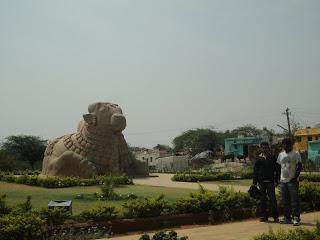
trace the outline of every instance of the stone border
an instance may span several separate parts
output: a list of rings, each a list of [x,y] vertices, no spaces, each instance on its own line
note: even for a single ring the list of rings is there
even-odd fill
[[[60,231],[72,229],[75,230],[82,230],[94,227],[111,229],[109,230],[114,234],[126,233],[136,231],[153,230],[166,228],[184,225],[203,224],[207,224],[209,221],[209,214],[205,212],[204,213],[190,214],[184,214],[164,216],[146,218],[124,219],[117,219],[108,221],[92,223],[82,223],[68,224],[52,226],[45,226],[45,230],[50,236],[56,231]]]

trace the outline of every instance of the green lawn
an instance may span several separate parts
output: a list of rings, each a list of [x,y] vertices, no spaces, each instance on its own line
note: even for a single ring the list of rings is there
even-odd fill
[[[6,199],[9,205],[14,205],[25,200],[28,195],[32,196],[31,203],[36,210],[47,206],[49,200],[59,200],[71,199],[73,202],[73,213],[77,214],[84,210],[86,210],[101,204],[108,204],[120,207],[123,201],[99,201],[94,196],[94,192],[100,192],[100,188],[98,186],[80,187],[61,188],[57,189],[51,189],[12,183],[0,182],[0,195],[4,194],[8,195]],[[161,194],[165,194],[167,201],[175,201],[180,198],[189,196],[188,195],[195,190],[159,187],[136,185],[126,185],[115,189],[116,193],[125,194],[132,193],[140,197],[156,197]],[[78,194],[82,194],[85,197],[82,199],[74,199]]]

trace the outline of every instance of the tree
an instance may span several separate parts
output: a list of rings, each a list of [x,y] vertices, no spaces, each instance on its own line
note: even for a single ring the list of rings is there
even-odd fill
[[[173,140],[174,150],[175,152],[182,151],[187,151],[194,155],[203,151],[210,150],[214,151],[217,144],[217,133],[214,131],[210,129],[198,129],[194,130],[189,130],[174,138]]]
[[[12,156],[17,160],[18,160],[29,163],[32,169],[34,169],[34,167],[35,163],[42,160],[44,155],[45,147],[46,149],[47,141],[43,140],[39,137],[35,136],[22,135],[18,135],[16,136],[11,136],[7,137],[5,142],[2,145],[2,149],[6,152]]]
[[[11,171],[17,169],[17,165],[15,159],[5,151],[0,149],[0,169],[6,171]]]
[[[292,118],[291,117],[290,121],[292,133],[294,136],[294,134],[296,131],[304,128],[300,122],[298,122]]]
[[[154,147],[152,148],[155,150],[160,150],[158,151],[164,150],[168,152],[172,152],[172,148],[170,146],[161,144],[158,144]]]
[[[258,128],[251,124],[247,124],[247,125],[242,126],[235,129],[231,131],[231,133],[234,137],[241,136],[246,137],[250,137],[257,136],[262,134],[262,130],[258,129]]]
[[[146,151],[149,149],[142,147],[128,146],[129,147],[129,151],[132,152],[137,152]]]

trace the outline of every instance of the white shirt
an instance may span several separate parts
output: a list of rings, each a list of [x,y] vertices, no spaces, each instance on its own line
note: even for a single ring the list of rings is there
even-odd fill
[[[280,152],[277,161],[277,163],[281,165],[281,174],[280,181],[283,182],[288,182],[295,177],[296,169],[298,163],[301,162],[301,157],[299,153],[295,151],[292,150],[291,152],[287,153],[284,151]]]

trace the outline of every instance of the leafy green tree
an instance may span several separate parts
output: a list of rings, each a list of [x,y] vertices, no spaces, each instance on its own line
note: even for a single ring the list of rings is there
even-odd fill
[[[2,149],[12,156],[17,160],[29,163],[32,169],[34,169],[35,164],[43,159],[45,148],[46,150],[47,141],[43,140],[39,137],[35,136],[23,135],[19,135],[15,136],[11,136],[7,137],[5,142],[2,143]]]
[[[13,156],[12,156],[5,151],[1,149],[0,150],[0,170],[9,171],[11,171],[17,169],[18,167],[16,163],[16,161]]]
[[[189,130],[174,138],[173,140],[174,150],[175,152],[182,151],[187,151],[194,155],[203,151],[210,150],[214,151],[217,144],[217,136],[218,134],[214,131],[210,129],[196,129],[194,130]]]
[[[156,150],[161,150],[159,151],[164,150],[170,152],[172,152],[172,148],[170,146],[161,144],[158,144],[154,147],[152,148]]]
[[[260,129],[251,124],[247,124],[247,125],[242,126],[235,129],[231,131],[231,135],[233,135],[233,137],[242,136],[247,137],[251,137],[260,135],[264,132]]]
[[[217,131],[216,134],[216,143],[222,145],[224,145],[226,137],[227,138],[232,138],[237,136],[229,130],[227,130],[223,132],[221,131]]]

